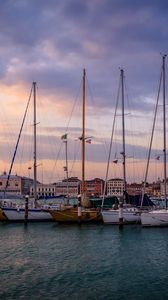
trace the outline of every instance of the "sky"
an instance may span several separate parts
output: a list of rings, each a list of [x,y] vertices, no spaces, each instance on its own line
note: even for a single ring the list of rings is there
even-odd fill
[[[119,83],[120,69],[124,68],[125,80],[125,108],[127,171],[127,181],[143,181],[149,142],[158,88],[162,57],[168,50],[168,2],[164,0],[94,0],[90,1],[72,0],[6,0],[1,2],[0,19],[0,97],[1,104],[0,117],[0,172],[8,172],[25,109],[30,93],[32,82],[37,81],[37,138],[38,180],[46,182],[54,182],[64,178],[65,153],[64,144],[61,137],[64,133],[68,132],[68,150],[69,172],[71,176],[77,176],[81,179],[81,145],[79,139],[81,132],[82,71],[85,67],[87,76],[86,83],[86,136],[92,136],[92,144],[86,144],[86,178],[100,177],[105,178],[110,140]],[[28,168],[33,166],[33,110],[30,106],[12,173],[32,177],[33,171]],[[162,106],[160,103],[155,137],[153,143],[150,168],[148,177],[150,181],[163,176],[162,160]],[[122,177],[121,153],[122,149],[121,111],[117,114],[109,177]],[[115,158],[119,159],[117,165],[112,162]],[[156,161],[158,154],[161,158]]]

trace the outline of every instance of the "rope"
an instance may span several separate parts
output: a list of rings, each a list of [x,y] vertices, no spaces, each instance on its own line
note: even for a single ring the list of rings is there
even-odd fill
[[[120,92],[121,84],[120,86],[120,82],[119,80],[119,85],[118,90],[116,103],[115,112],[113,122],[111,134],[111,138],[110,143],[109,153],[107,167],[105,181],[104,188],[103,197],[102,204],[101,208],[103,209],[104,201],[105,197],[105,193],[107,184],[108,173],[109,171],[109,167],[111,156],[111,151],[112,147],[113,139],[115,124],[116,117],[118,105]]]
[[[148,173],[150,157],[151,155],[151,151],[153,139],[154,132],[156,119],[158,107],[160,92],[161,87],[162,79],[163,74],[161,70],[160,80],[159,81],[159,86],[158,91],[156,104],[155,109],[153,122],[152,131],[150,142],[150,144],[149,148],[147,161],[146,170],[145,176],[143,189],[142,192],[141,206],[141,208],[143,204],[143,200],[145,192],[146,185]]]
[[[31,88],[30,94],[28,100],[28,101],[24,115],[21,126],[19,134],[15,148],[14,154],[12,160],[8,175],[4,192],[4,197],[6,193],[6,190],[8,186],[9,181],[12,170],[13,165],[15,160],[15,158],[17,151],[21,135],[25,120],[27,113],[27,112],[29,105],[32,93],[32,89],[34,88]]]

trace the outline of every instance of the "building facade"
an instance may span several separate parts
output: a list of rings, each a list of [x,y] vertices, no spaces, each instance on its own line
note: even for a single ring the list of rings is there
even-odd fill
[[[44,184],[38,183],[37,186],[37,194],[38,198],[43,197],[54,197],[55,195],[55,186],[52,184]],[[33,197],[34,195],[34,188],[33,184],[30,188],[30,196]]]
[[[6,194],[11,195],[25,196],[25,195],[29,194],[30,188],[31,184],[32,186],[33,180],[30,178],[24,177],[16,175],[11,175],[9,179],[7,189],[6,187],[8,176],[6,173],[5,171],[1,176],[0,174],[0,193],[1,195],[4,194],[6,188]]]
[[[130,195],[134,195],[132,196],[137,195],[143,194],[142,193],[142,184],[136,183],[130,183],[132,184],[127,184],[127,193]]]
[[[123,179],[117,178],[113,179],[111,179],[107,181],[107,196],[117,196],[119,197],[123,195],[124,187],[124,183]]]
[[[80,192],[80,185],[81,181],[76,177],[72,177],[68,178],[68,183],[66,179],[65,179],[60,182],[54,183],[55,187],[55,195],[62,195],[66,196],[68,192],[69,197],[77,197]]]
[[[99,178],[95,178],[91,180],[86,180],[85,183],[85,191],[87,196],[99,197],[103,195],[104,184],[104,180],[103,180]]]
[[[160,193],[162,198],[164,198],[164,179],[161,183],[160,181]],[[166,181],[166,193],[168,199],[168,178]]]

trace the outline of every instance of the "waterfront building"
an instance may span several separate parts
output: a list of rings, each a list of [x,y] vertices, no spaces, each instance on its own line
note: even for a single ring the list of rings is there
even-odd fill
[[[46,184],[38,183],[37,186],[37,192],[38,198],[43,197],[54,197],[55,195],[55,185],[53,184]],[[34,194],[34,188],[33,184],[30,188],[30,196],[33,196]]]
[[[77,197],[80,192],[80,187],[81,181],[76,177],[71,177],[69,178],[68,179],[68,193],[69,197]],[[55,195],[62,195],[66,196],[67,194],[67,179],[64,179],[60,182],[58,182],[54,183],[55,189]]]
[[[127,184],[127,191],[129,195],[134,195],[132,196],[136,195],[140,195],[142,192],[142,183],[138,184],[140,183],[130,183],[132,184]]]
[[[114,196],[121,197],[123,194],[124,187],[124,183],[123,179],[117,178],[113,178],[115,179],[109,179],[107,182],[107,196]]]
[[[160,181],[160,193],[163,198],[164,196],[164,179],[161,183]],[[168,177],[166,180],[166,193],[168,199]]]
[[[16,175],[11,175],[9,180],[7,188],[6,187],[8,176],[6,172],[5,172],[1,175],[0,176],[0,194],[3,195],[5,191],[5,187],[6,189],[6,194],[9,195],[17,195],[24,196],[28,194],[29,194],[30,188],[33,182],[33,179]]]
[[[145,193],[150,197],[161,197],[161,182],[159,179],[158,181],[150,183],[148,183],[146,184]],[[168,190],[168,187],[167,188]]]
[[[89,196],[99,197],[103,195],[104,182],[105,181],[99,178],[95,178],[91,180],[85,180],[85,190],[86,194],[89,198]]]

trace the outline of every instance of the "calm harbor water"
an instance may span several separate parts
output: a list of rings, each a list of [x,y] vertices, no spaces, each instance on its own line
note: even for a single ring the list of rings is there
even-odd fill
[[[59,225],[55,223],[45,223],[43,224],[28,224],[26,229],[23,224],[0,224],[0,240],[1,244],[0,251],[0,299],[25,299],[59,299],[63,300],[70,299],[110,299],[114,300],[125,299],[151,299],[155,300],[163,299],[167,299],[168,291],[168,228],[162,228],[145,229],[138,225],[126,226],[120,232],[118,226],[90,225],[83,225],[80,227],[73,225]]]

